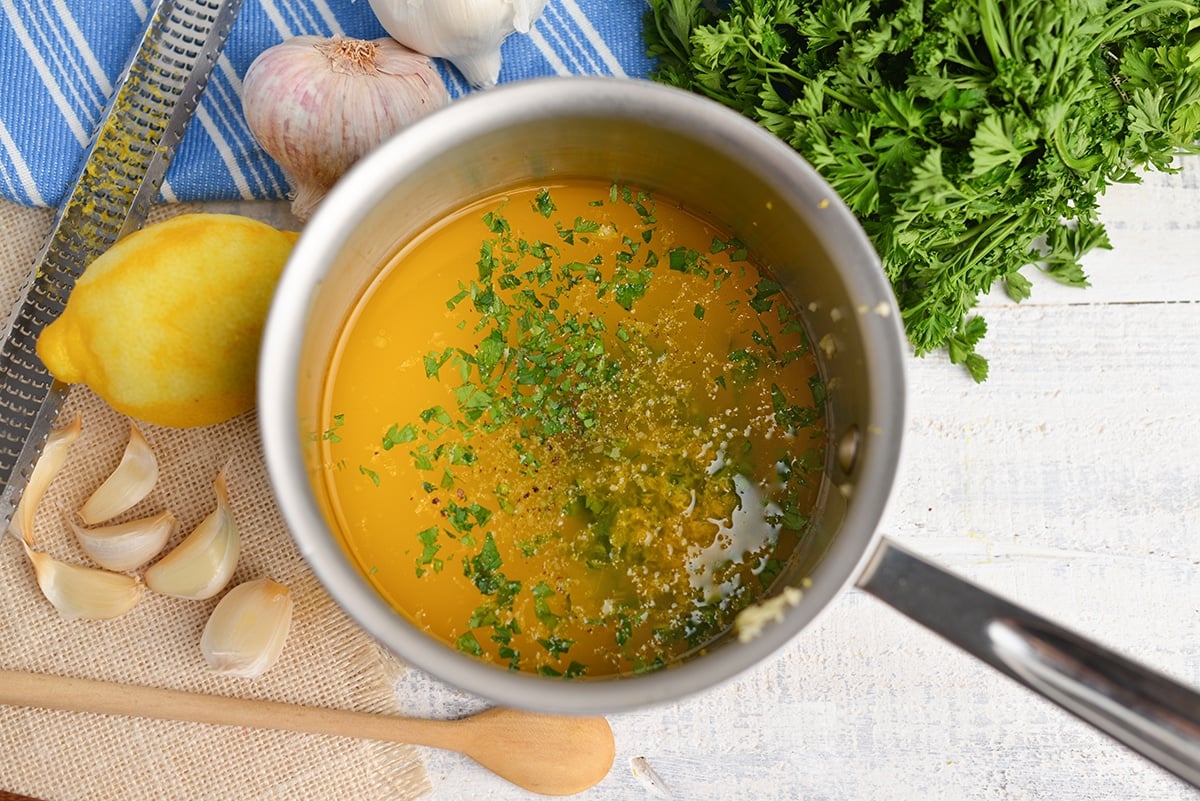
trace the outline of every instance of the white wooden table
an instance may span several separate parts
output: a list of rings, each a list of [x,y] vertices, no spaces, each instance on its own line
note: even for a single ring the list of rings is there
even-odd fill
[[[1200,685],[1200,159],[1192,158],[1179,176],[1150,175],[1144,185],[1112,189],[1103,206],[1114,249],[1088,258],[1092,288],[1078,291],[1037,280],[1033,298],[1017,306],[996,295],[983,308],[992,329],[983,347],[993,366],[990,380],[980,387],[938,355],[909,363],[910,415],[902,473],[884,529],[904,544],[979,583],[1194,686]],[[679,704],[613,716],[617,758],[608,779],[578,798],[599,801],[643,798],[964,801],[968,799],[1071,799],[1145,801],[1198,798],[1196,792],[859,591],[848,591],[776,658],[726,685]],[[433,799],[533,799],[461,757],[427,751]],[[406,712],[446,717],[481,705],[414,671],[397,685]],[[643,756],[666,788],[657,794],[633,776],[630,759]]]

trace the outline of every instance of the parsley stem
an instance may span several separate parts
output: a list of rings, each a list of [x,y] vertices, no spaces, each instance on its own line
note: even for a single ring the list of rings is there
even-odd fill
[[[849,96],[827,85],[822,87],[822,91],[826,94],[832,97],[848,107],[860,110],[864,110],[863,104],[854,102]]]
[[[1000,13],[994,0],[984,0],[979,7],[981,32],[988,50],[991,56],[994,69],[998,69],[1002,61],[1011,58],[1010,46],[998,25]]]
[[[690,40],[687,24],[681,25],[681,21],[690,22],[694,15],[700,15],[700,0],[688,0],[687,5],[691,7],[686,11],[674,11],[669,17],[671,31],[664,31],[664,15],[658,14],[647,14],[652,17],[658,33],[659,39],[670,51],[674,57],[684,62],[689,61],[691,54]],[[695,21],[706,21],[706,17],[700,16]]]
[[[807,82],[807,78],[795,70],[776,60],[769,58],[762,52],[749,40],[740,36],[740,40],[751,54],[757,58],[766,73],[772,75],[782,75],[792,79],[802,85]],[[843,101],[849,103],[848,99]]]
[[[1055,150],[1062,162],[1072,169],[1081,172],[1088,172],[1101,162],[1101,156],[1097,154],[1087,158],[1078,158],[1069,152],[1063,142],[1063,126],[1065,121],[1058,124],[1051,136],[1051,140],[1054,144]]]
[[[985,224],[974,231],[962,244],[970,243],[970,251],[965,263],[953,277],[955,281],[963,280],[972,266],[982,263],[989,254],[1009,241],[1015,231],[1021,227],[1028,215],[1024,212],[1018,215],[1013,213],[996,215]],[[981,241],[986,245],[982,251],[978,251]]]

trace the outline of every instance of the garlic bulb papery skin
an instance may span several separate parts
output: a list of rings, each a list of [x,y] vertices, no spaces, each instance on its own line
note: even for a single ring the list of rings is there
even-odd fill
[[[293,603],[289,588],[268,578],[261,578],[235,586],[218,602],[205,626],[200,642],[201,653],[210,667],[220,674],[249,678],[259,677],[274,665],[279,657],[289,632],[292,617]]]
[[[137,579],[125,574],[65,563],[46,554],[34,551],[26,545],[26,553],[34,568],[38,584],[44,595],[65,619],[109,619],[121,616],[131,610],[141,598],[142,588]]]
[[[159,472],[156,455],[136,425],[131,423],[129,440],[120,462],[113,472],[87,500],[78,512],[80,519],[89,526],[111,519],[127,511],[148,495],[157,482]]]
[[[188,536],[166,555],[145,571],[144,580],[147,586],[157,593],[186,599],[201,600],[213,597],[226,586],[233,574],[240,551],[240,536],[229,505],[226,480],[223,473],[219,473],[214,484],[217,502],[216,507]]]
[[[243,110],[249,127],[261,147],[280,164],[293,184],[292,213],[305,221],[336,181],[361,157],[414,120],[449,103],[448,91],[430,57],[414,52],[391,39],[365,40],[303,36],[290,39],[264,50],[247,69],[242,88]]]
[[[29,546],[33,546],[33,528],[37,507],[49,486],[65,464],[71,445],[79,438],[82,428],[81,414],[77,413],[69,425],[53,430],[48,437],[42,453],[34,467],[9,524],[8,531]]]
[[[528,33],[544,9],[547,0],[369,0],[370,5],[381,25],[397,41],[419,52],[451,61],[473,87],[486,88],[494,86],[498,79],[502,63],[501,46],[505,39],[514,32]]]
[[[157,515],[116,525],[88,528],[69,522],[83,551],[100,566],[109,570],[123,572],[136,570],[159,554],[165,546],[175,526],[176,517],[168,510]]]

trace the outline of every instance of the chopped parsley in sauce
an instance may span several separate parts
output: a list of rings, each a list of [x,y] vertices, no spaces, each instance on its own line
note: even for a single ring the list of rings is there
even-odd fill
[[[346,546],[377,590],[416,624],[464,653],[516,670],[567,679],[655,670],[703,647],[730,627],[737,613],[763,595],[806,534],[823,463],[823,390],[798,312],[778,282],[756,266],[742,243],[661,197],[626,186],[576,182],[514,191],[471,207],[407,245],[373,284],[348,322],[330,373],[321,446],[326,450],[328,491]]]

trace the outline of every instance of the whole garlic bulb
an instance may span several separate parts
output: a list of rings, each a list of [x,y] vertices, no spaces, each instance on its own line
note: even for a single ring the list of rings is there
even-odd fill
[[[412,51],[391,39],[364,40],[336,37],[299,36],[266,49],[251,63],[243,80],[243,110],[249,127],[261,147],[280,164],[294,185],[293,212],[300,220],[306,220],[329,189],[358,159],[417,118],[450,102],[446,87],[429,57]]]
[[[547,0],[369,0],[370,6],[386,31],[397,41],[422,53],[450,60],[473,86],[486,88],[496,84],[502,63],[501,44],[513,32],[528,33],[546,5]]]

